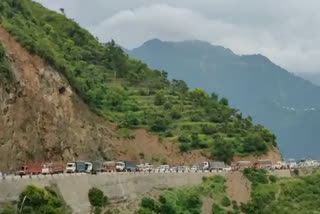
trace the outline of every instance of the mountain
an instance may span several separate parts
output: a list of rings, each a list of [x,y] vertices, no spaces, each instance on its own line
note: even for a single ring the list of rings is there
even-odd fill
[[[255,55],[236,55],[229,49],[219,46],[214,46],[209,43],[200,41],[166,42],[156,39],[145,42],[142,46],[131,51],[130,55],[146,62],[152,67],[156,69],[166,70],[172,79],[184,79],[192,88],[201,87],[205,89],[208,93],[214,92],[224,96],[228,97],[231,105],[239,109],[246,114],[250,114],[256,122],[260,123],[270,128],[276,134],[280,148],[285,157],[293,157],[297,158],[306,157],[320,158],[320,154],[317,152],[320,148],[320,133],[317,131],[320,126],[320,99],[318,99],[320,92],[320,88],[310,82],[298,77],[273,63],[266,57],[259,54]]]
[[[158,163],[190,163],[210,158],[230,162],[236,156],[253,156],[264,157],[269,154],[278,154],[276,159],[280,159],[274,134],[264,127],[253,123],[250,117],[245,117],[238,111],[228,106],[228,100],[209,95],[202,89],[190,90],[185,82],[180,80],[169,81],[166,72],[152,69],[142,62],[130,57],[113,41],[101,45],[91,34],[65,15],[48,10],[38,3],[28,0],[13,1],[9,0],[2,0],[0,4],[1,21],[0,32],[0,40],[3,47],[1,53],[0,105],[1,109],[0,128],[6,132],[0,132],[0,167],[9,167],[20,161],[37,161],[58,159],[66,161],[74,159],[114,159],[141,160]]]
[[[297,73],[297,75],[307,80],[308,80],[316,85],[320,86],[320,73],[307,73],[303,72],[305,73]]]

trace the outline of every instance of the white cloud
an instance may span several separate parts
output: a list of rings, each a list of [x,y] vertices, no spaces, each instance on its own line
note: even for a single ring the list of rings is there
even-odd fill
[[[138,46],[147,40],[155,38],[174,41],[180,40],[195,39],[208,41],[214,44],[222,45],[231,49],[238,54],[247,54],[260,53],[267,56],[273,61],[290,70],[297,71],[315,71],[320,67],[320,63],[317,59],[320,55],[320,49],[312,41],[304,38],[297,37],[292,30],[274,32],[264,26],[239,25],[217,18],[208,18],[200,13],[184,8],[173,7],[166,4],[159,4],[146,7],[142,7],[132,10],[124,10],[105,20],[90,29],[95,34],[103,41],[114,39],[120,44],[126,47],[131,48]],[[294,20],[288,19],[288,25],[297,23]],[[300,27],[305,23],[298,23]]]
[[[166,0],[124,0],[118,1],[88,0],[37,0],[56,10],[61,7],[66,8],[68,16],[75,19],[94,33],[104,42],[112,38],[125,47],[132,48],[137,46],[149,39],[156,38],[173,41],[191,39],[205,40],[218,45],[222,45],[231,49],[238,54],[249,54],[260,53],[268,57],[277,64],[294,72],[320,72],[320,30],[320,0],[308,0],[308,3],[300,0],[265,0],[261,1],[253,0],[186,0],[182,1]]]

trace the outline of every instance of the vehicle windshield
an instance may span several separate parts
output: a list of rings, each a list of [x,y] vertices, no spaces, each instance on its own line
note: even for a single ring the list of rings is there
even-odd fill
[[[69,167],[73,167],[75,165],[72,163],[68,163],[67,166]]]
[[[118,166],[123,166],[125,164],[123,162],[119,162],[115,164]]]

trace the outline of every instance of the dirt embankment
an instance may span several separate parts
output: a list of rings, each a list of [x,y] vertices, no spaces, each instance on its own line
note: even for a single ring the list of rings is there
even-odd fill
[[[0,26],[0,39],[6,50],[15,79],[11,86],[6,88],[0,83],[0,170],[13,168],[17,162],[27,160],[51,160],[55,159],[67,161],[76,159],[81,160],[98,158],[136,160],[144,154],[146,160],[155,160],[179,163],[201,161],[205,159],[198,151],[182,155],[177,145],[166,141],[162,142],[157,136],[149,134],[144,130],[134,130],[135,140],[123,140],[116,135],[115,125],[91,112],[87,105],[76,95],[64,77],[39,57],[30,53],[26,50]]]
[[[238,202],[239,204],[248,202],[251,198],[251,182],[241,173],[243,172],[235,171],[227,174],[226,179],[226,183],[227,189],[226,191],[229,198]]]

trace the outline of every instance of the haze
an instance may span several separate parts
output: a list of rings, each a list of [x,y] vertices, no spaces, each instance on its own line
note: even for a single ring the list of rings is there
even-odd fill
[[[320,72],[319,66],[320,48],[320,2],[316,0],[303,1],[299,0],[266,0],[262,1],[250,0],[201,0],[197,1],[191,0],[178,1],[166,0],[126,0],[116,1],[94,0],[89,1],[85,0],[37,0],[51,9],[58,10],[63,7],[66,11],[67,16],[74,19],[93,33],[103,42],[112,38],[121,45],[129,49],[136,47],[149,39],[158,38],[164,40],[176,41],[194,39],[206,41],[232,49],[236,54],[249,54],[260,53],[268,57],[273,61],[292,72],[306,72],[313,73]]]

